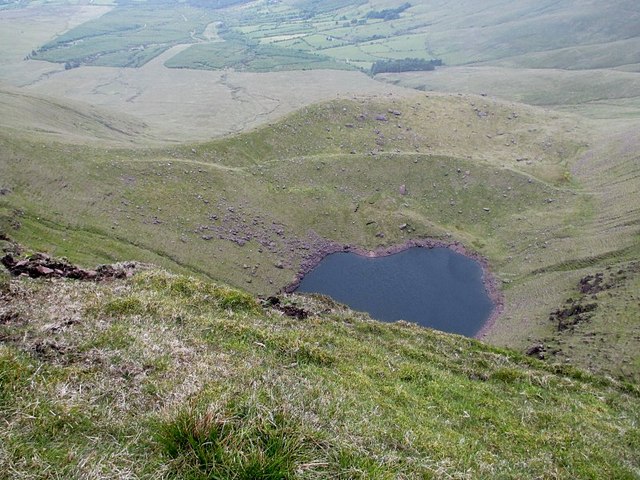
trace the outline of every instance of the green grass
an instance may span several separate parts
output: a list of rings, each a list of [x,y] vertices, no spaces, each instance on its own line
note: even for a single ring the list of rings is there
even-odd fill
[[[191,31],[200,34],[205,30],[206,26],[217,18],[210,11],[187,7],[155,6],[138,5],[117,7],[99,18],[84,23],[57,37],[37,50],[36,59],[62,63],[75,62],[80,65],[96,65],[126,67],[136,67],[141,66],[173,45],[192,42]]]
[[[346,64],[337,62],[328,57],[269,45],[262,45],[250,46],[245,43],[225,41],[207,44],[194,45],[169,59],[164,65],[171,68],[189,68],[211,70],[219,70],[230,68],[238,71],[261,72],[321,69],[347,70],[352,68]]]
[[[442,68],[435,72],[388,74],[379,75],[375,78],[397,85],[427,91],[455,91],[476,94],[484,94],[532,105],[538,105],[572,112],[595,118],[637,117],[637,111],[634,107],[640,96],[640,81],[635,73],[625,72],[606,69],[569,71],[565,69],[542,68],[538,69],[488,66]]]
[[[9,273],[4,266],[5,265],[0,265],[0,292],[7,292],[10,288],[10,275]]]
[[[640,253],[637,237],[637,209],[624,199],[638,191],[633,133],[614,141],[582,119],[481,97],[425,95],[399,100],[341,100],[310,106],[269,126],[214,142],[158,148],[97,148],[89,146],[34,142],[30,133],[3,137],[0,171],[12,193],[0,198],[5,234],[35,250],[48,251],[88,265],[135,259],[221,281],[265,295],[287,286],[324,238],[369,249],[401,243],[411,238],[432,238],[447,242],[457,241],[486,257],[506,296],[506,311],[486,340],[522,349],[556,334],[547,317],[571,294],[584,270],[631,260]],[[575,361],[596,371],[608,369],[607,355],[615,359],[611,367],[634,379],[636,368],[621,364],[630,357],[613,354],[626,338],[620,325],[604,345],[587,345]],[[615,302],[636,311],[633,303],[619,296]],[[405,185],[408,195],[399,194],[400,185]],[[634,326],[633,313],[625,317]]]
[[[382,324],[321,298],[295,297],[285,299],[311,312],[304,322],[245,304],[230,306],[208,300],[223,288],[225,297],[250,297],[244,293],[195,279],[150,269],[128,280],[97,284],[66,281],[17,280],[10,295],[3,296],[2,315],[12,312],[12,320],[1,325],[0,368],[0,409],[3,415],[0,466],[16,478],[49,474],[72,477],[92,476],[98,470],[105,479],[127,476],[142,478],[342,478],[520,478],[528,476],[564,478],[633,478],[638,469],[638,388],[560,365],[550,365],[468,339],[434,332],[407,324]]]
[[[198,43],[170,61],[201,68],[258,71],[333,67],[347,60],[364,69],[377,58],[439,57],[452,67],[425,74],[387,76],[386,80],[424,90],[453,90],[489,96],[418,93],[413,97],[353,98],[312,105],[253,131],[203,143],[150,147],[149,126],[134,118],[3,88],[0,157],[0,232],[34,250],[49,251],[85,265],[135,259],[199,277],[194,279],[151,269],[130,280],[101,285],[9,279],[0,268],[0,471],[11,478],[256,478],[636,478],[640,473],[638,423],[638,349],[640,231],[638,150],[637,16],[634,2],[587,6],[549,2],[447,6],[415,5],[394,22],[350,23],[394,3],[378,0],[301,18],[299,4],[283,3],[214,13],[185,8],[119,9],[58,36],[37,58],[100,65],[139,66],[175,43]],[[261,310],[253,295],[274,292],[289,283],[322,238],[372,249],[416,237],[458,241],[486,258],[504,293],[506,309],[484,341],[520,350],[543,342],[545,363],[511,351],[402,324],[382,325],[324,299],[293,296],[282,300],[308,309],[312,315],[302,322]],[[583,300],[598,305],[587,320],[559,333],[549,314],[580,297],[579,279],[602,271],[613,286]],[[46,42],[44,33],[22,35],[20,23],[12,24],[5,36],[22,38],[18,47],[9,42],[3,58],[18,58]],[[206,42],[201,32],[222,16],[238,44]],[[248,97],[237,77],[228,79],[233,98]],[[90,68],[60,74],[86,81]],[[547,111],[512,102],[516,100],[557,110]],[[557,112],[577,112],[597,121]]]
[[[305,434],[303,425],[285,411],[274,411],[248,402],[240,405],[233,404],[219,408],[212,408],[208,405],[181,411],[170,420],[166,420],[158,426],[157,440],[168,457],[174,459],[174,471],[183,478],[204,479],[216,478],[253,479],[258,478],[291,479],[297,477],[296,472],[300,465],[313,460],[321,451],[321,443],[310,434]]]

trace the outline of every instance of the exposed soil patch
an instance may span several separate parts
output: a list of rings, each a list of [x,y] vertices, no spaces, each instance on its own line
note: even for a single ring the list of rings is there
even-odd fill
[[[533,345],[525,351],[525,354],[543,359],[554,356],[565,356],[566,352],[560,347],[570,338],[577,335],[584,343],[591,344],[595,342],[597,337],[604,343],[606,333],[589,331],[590,326],[585,329],[580,327],[588,324],[599,308],[607,308],[602,305],[601,294],[612,295],[619,295],[616,290],[624,287],[629,278],[632,278],[640,272],[640,262],[635,261],[628,264],[621,268],[608,267],[602,271],[582,277],[577,284],[578,295],[566,300],[564,305],[549,314],[549,321],[554,323],[556,334],[552,337]]]
[[[0,261],[13,276],[28,276],[32,278],[68,278],[80,280],[93,280],[97,281],[118,278],[122,279],[132,276],[137,265],[133,262],[114,265],[102,265],[93,270],[89,270],[78,267],[70,263],[64,259],[56,259],[42,253],[38,253],[22,259],[16,258],[11,254],[6,254]]]
[[[557,324],[557,330],[560,332],[574,328],[578,324],[588,321],[598,307],[598,294],[605,291],[617,288],[627,277],[628,274],[637,272],[640,268],[640,262],[633,262],[626,267],[614,272],[598,272],[581,278],[578,284],[578,288],[581,295],[578,299],[568,299],[565,305],[550,314],[549,320]]]
[[[64,345],[62,345],[56,341],[51,339],[42,339],[44,340],[39,340],[31,346],[31,350],[35,356],[43,360],[50,359],[60,356],[64,355],[67,349]]]
[[[542,360],[542,359],[546,358],[547,347],[542,343],[538,343],[528,348],[524,353],[528,356],[532,356],[537,357],[537,358]]]
[[[296,318],[300,320],[306,319],[309,315],[309,312],[302,308],[298,307],[294,305],[286,304],[281,303],[281,299],[275,296],[271,296],[261,300],[262,304],[265,308],[270,308],[282,312],[285,316]]]
[[[596,294],[604,290],[609,289],[613,287],[613,283],[604,283],[604,273],[598,273],[594,275],[590,275],[583,277],[580,281],[580,290],[582,294]]]
[[[577,301],[567,300],[568,306],[555,311],[550,315],[549,319],[557,324],[557,331],[564,331],[574,327],[579,324],[587,321],[591,318],[592,312],[598,308],[597,303],[590,303],[584,304],[579,300]]]

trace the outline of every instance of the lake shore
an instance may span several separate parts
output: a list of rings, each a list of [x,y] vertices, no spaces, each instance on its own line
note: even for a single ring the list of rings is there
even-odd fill
[[[475,261],[481,266],[483,283],[488,296],[493,304],[492,312],[481,328],[472,338],[481,339],[485,337],[495,325],[496,321],[504,310],[504,296],[499,287],[499,283],[490,270],[489,263],[486,258],[475,252],[469,250],[459,242],[445,242],[433,239],[411,239],[399,244],[385,246],[370,250],[357,246],[329,241],[325,242],[303,261],[293,282],[281,289],[282,293],[293,293],[299,286],[303,278],[317,266],[325,257],[334,253],[353,253],[364,257],[375,258],[397,254],[412,248],[447,248]]]

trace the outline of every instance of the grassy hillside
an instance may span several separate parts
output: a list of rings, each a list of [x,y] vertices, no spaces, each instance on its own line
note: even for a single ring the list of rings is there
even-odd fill
[[[491,66],[475,66],[471,67],[453,67],[439,69],[435,72],[421,72],[386,74],[377,75],[376,79],[400,86],[426,91],[452,91],[473,94],[483,93],[495,97],[575,113],[594,118],[637,118],[640,104],[640,77],[638,73],[603,69],[593,70],[568,71],[564,69],[544,68],[537,69],[511,68]]]
[[[30,251],[47,251],[87,266],[136,259],[198,280],[150,269],[129,280],[107,283],[13,280],[0,270],[0,436],[0,471],[12,479],[39,476],[107,478],[252,478],[262,471],[280,478],[630,478],[639,477],[638,390],[640,379],[640,160],[638,13],[634,2],[473,1],[416,3],[390,21],[368,15],[400,5],[396,0],[329,2],[286,0],[217,10],[162,4],[147,25],[116,7],[72,6],[59,2],[0,10],[0,70],[11,87],[0,86],[0,248],[12,248],[11,239]],[[282,297],[279,304],[309,317],[294,321],[276,308],[263,309],[253,296],[275,294],[334,243],[372,249],[400,244],[419,237],[460,244],[485,258],[504,295],[505,310],[480,343],[404,325],[383,325],[318,297]],[[333,70],[252,73],[245,71],[336,66],[367,69],[378,58],[441,57],[449,65],[434,72],[377,75]],[[23,57],[52,40],[42,55],[104,65],[145,65],[139,68],[65,67]],[[109,36],[116,36],[120,50],[101,51]],[[83,38],[100,24],[104,35]]]
[[[504,1],[416,3],[391,20],[369,17],[373,13],[400,7],[402,0],[380,0],[324,3],[289,1],[275,3],[264,0],[223,9],[202,9],[202,5],[178,6],[166,2],[136,3],[138,12],[129,12],[133,7],[73,5],[63,1],[24,5],[0,12],[0,34],[5,41],[0,49],[0,70],[4,82],[33,93],[88,103],[135,117],[146,125],[155,142],[176,143],[207,140],[265,124],[306,105],[356,93],[406,95],[406,90],[373,79],[356,70],[325,70],[329,68],[363,69],[368,72],[373,61],[410,57],[443,59],[448,66],[426,75],[406,74],[374,78],[404,86],[447,92],[488,93],[499,98],[563,109],[598,119],[637,117],[640,94],[637,79],[638,13],[632,1],[620,0],[612,3]],[[64,62],[91,66],[64,70]],[[46,57],[62,64],[43,61]],[[115,68],[128,65],[140,68]]]
[[[0,87],[0,104],[3,114],[0,118],[0,126],[8,137],[13,136],[33,138],[50,141],[59,141],[65,143],[105,145],[137,144],[146,137],[146,126],[137,119],[121,114],[116,115],[110,112],[79,103],[47,97],[28,94],[18,89]]]
[[[305,310],[305,319],[290,318],[274,308],[262,308],[252,296],[224,286],[145,268],[131,279],[97,283],[62,280],[13,280],[9,292],[0,293],[0,436],[0,468],[7,478],[59,477],[72,478],[360,478],[365,479],[418,478],[636,478],[639,472],[638,388],[586,374],[570,367],[556,367],[471,340],[430,331],[407,324],[382,325],[321,298],[283,297],[280,304]]]
[[[612,266],[630,271],[631,283],[637,274],[630,263],[640,255],[637,206],[626,200],[638,194],[637,155],[638,135],[635,129],[611,140],[612,131],[602,131],[583,119],[483,97],[423,94],[406,99],[370,98],[339,100],[308,107],[264,128],[210,143],[159,148],[102,148],[46,142],[27,132],[1,136],[0,226],[7,236],[37,250],[49,251],[86,264],[137,259],[223,281],[256,293],[272,293],[289,284],[300,269],[310,264],[330,241],[371,249],[401,243],[410,238],[432,238],[445,242],[459,242],[487,258],[504,291],[507,309],[485,340],[523,350],[542,341],[549,356],[627,379],[638,379],[637,318],[638,306],[633,296],[615,295],[595,312],[600,319],[562,332],[549,317],[577,292],[580,279]],[[584,342],[576,356],[557,342],[580,343],[585,335],[604,339]],[[625,311],[618,322],[607,321],[609,311]]]

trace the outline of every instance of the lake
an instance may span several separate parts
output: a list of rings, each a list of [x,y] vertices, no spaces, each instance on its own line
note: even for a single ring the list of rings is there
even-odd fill
[[[477,334],[489,317],[494,307],[483,283],[483,272],[479,263],[448,248],[430,248],[414,247],[393,255],[372,258],[350,253],[334,253],[324,258],[319,265],[305,276],[295,291],[299,293],[318,293],[327,295],[355,310],[368,312],[373,318],[388,322],[404,320],[442,331],[459,334],[471,337]]]

